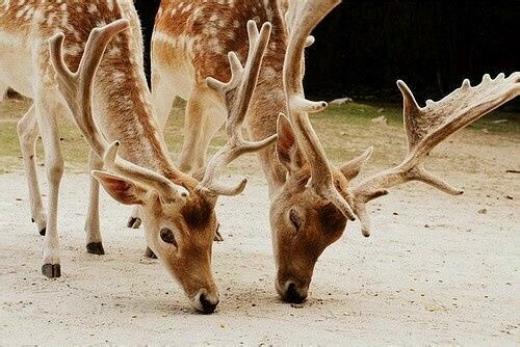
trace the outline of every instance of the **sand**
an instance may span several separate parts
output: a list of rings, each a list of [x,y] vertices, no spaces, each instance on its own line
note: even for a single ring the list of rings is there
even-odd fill
[[[0,345],[101,345],[242,345],[339,345],[520,345],[520,174],[505,174],[505,168],[520,168],[520,157],[511,155],[517,143],[493,148],[492,160],[479,162],[479,170],[455,170],[443,173],[452,183],[464,186],[466,194],[461,197],[449,197],[422,185],[409,185],[372,204],[374,232],[369,239],[362,237],[357,223],[350,223],[342,239],[326,250],[317,265],[309,299],[304,305],[296,306],[283,303],[277,298],[274,288],[274,268],[269,231],[267,190],[261,176],[254,177],[245,192],[237,198],[221,198],[217,212],[225,241],[214,246],[214,269],[221,294],[221,302],[215,314],[206,316],[194,312],[180,289],[157,262],[143,257],[145,245],[142,231],[125,228],[130,209],[113,201],[103,194],[102,223],[106,256],[94,256],[85,252],[83,226],[86,209],[87,175],[67,172],[63,180],[59,220],[62,249],[62,277],[56,280],[45,279],[40,273],[42,239],[30,221],[25,180],[21,171],[0,176],[2,191],[0,229]],[[511,158],[508,162],[495,165],[503,157]]]

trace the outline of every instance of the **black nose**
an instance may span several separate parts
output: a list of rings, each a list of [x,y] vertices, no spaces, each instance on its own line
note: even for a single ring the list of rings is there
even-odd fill
[[[306,298],[306,297],[299,294],[294,283],[290,283],[288,287],[285,295],[284,300],[289,303],[294,303],[299,304],[303,302]]]
[[[218,301],[215,303],[211,303],[207,298],[205,294],[202,294],[200,297],[200,302],[202,306],[202,312],[205,314],[210,314],[214,312],[216,307],[218,303]]]

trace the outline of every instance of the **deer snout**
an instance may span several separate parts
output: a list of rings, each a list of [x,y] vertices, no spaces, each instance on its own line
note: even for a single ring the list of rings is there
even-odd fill
[[[218,295],[213,294],[209,294],[205,289],[201,289],[195,296],[192,300],[192,306],[197,310],[202,313],[206,314],[210,314],[214,312],[219,302]]]
[[[295,283],[291,281],[287,281],[283,287],[283,290],[279,291],[283,301],[290,303],[294,303],[299,304],[305,301],[307,297],[308,293],[308,288],[304,287],[298,287]]]

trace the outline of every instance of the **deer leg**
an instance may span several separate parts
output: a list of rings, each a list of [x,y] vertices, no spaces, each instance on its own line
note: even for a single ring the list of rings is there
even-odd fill
[[[226,109],[220,97],[212,90],[205,86],[196,86],[193,91],[187,105],[184,134],[184,141],[180,157],[180,169],[191,174],[197,178],[202,178],[206,162],[206,153],[212,138],[225,122],[227,114]]]
[[[176,91],[172,89],[176,83],[173,79],[169,77],[169,73],[166,71],[157,72],[155,68],[152,72],[152,100],[155,116],[162,133],[166,128],[167,122],[175,99],[177,95]]]
[[[86,238],[86,248],[88,253],[100,255],[105,254],[102,242],[102,238],[100,230],[99,209],[99,183],[92,175],[90,178],[90,184],[89,203],[86,222],[85,224]],[[93,170],[101,170],[103,167],[103,161],[91,150],[89,154],[89,173]]]
[[[46,277],[55,278],[61,276],[59,240],[57,220],[59,188],[64,168],[64,164],[61,152],[58,133],[56,115],[59,109],[57,104],[49,105],[49,99],[52,100],[53,96],[44,94],[36,99],[36,113],[44,147],[45,157],[45,162],[49,187],[48,202],[48,216],[43,251],[43,261],[42,272]]]
[[[41,197],[35,162],[36,163],[35,146],[38,135],[38,125],[35,112],[35,106],[33,105],[19,121],[17,125],[17,130],[23,159],[29,190],[29,198],[31,210],[31,218],[32,222],[36,223],[40,235],[45,235],[46,231],[46,216]]]

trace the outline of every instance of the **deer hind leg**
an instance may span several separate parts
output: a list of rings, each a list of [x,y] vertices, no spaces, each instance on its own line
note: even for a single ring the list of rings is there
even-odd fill
[[[227,114],[223,101],[216,93],[205,86],[195,86],[187,105],[185,119],[184,140],[180,158],[179,168],[183,171],[191,174],[197,178],[202,178],[206,163],[206,156],[209,145],[213,137],[225,122]]]
[[[99,183],[95,178],[91,176],[90,181],[89,204],[85,226],[86,238],[86,248],[88,253],[100,255],[105,254],[102,242],[102,238],[100,230],[99,205]],[[92,151],[89,152],[89,173],[93,170],[101,170],[103,167],[103,161]]]
[[[40,192],[37,172],[35,162],[36,162],[35,147],[38,134],[38,126],[34,104],[20,120],[17,125],[17,130],[23,159],[29,190],[29,198],[31,210],[31,218],[32,222],[36,223],[38,230],[41,235],[45,235],[46,231],[46,214],[43,205]]]
[[[64,163],[60,148],[56,117],[59,111],[63,110],[56,101],[56,96],[43,92],[36,97],[36,113],[44,147],[45,157],[45,162],[49,187],[48,202],[48,216],[43,251],[43,261],[42,272],[46,277],[55,278],[61,276],[59,240],[57,220],[59,188],[64,169]]]

